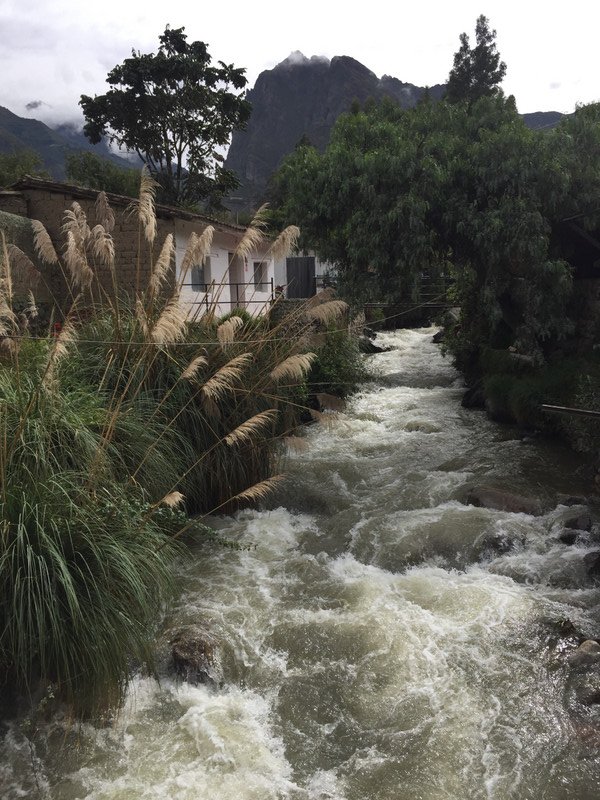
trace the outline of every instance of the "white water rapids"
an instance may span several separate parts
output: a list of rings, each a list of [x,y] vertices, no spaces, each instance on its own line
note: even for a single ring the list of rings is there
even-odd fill
[[[19,723],[9,726],[0,746],[0,795],[4,798],[119,800],[510,800],[590,800],[600,797],[600,708],[577,706],[569,693],[568,671],[552,643],[553,626],[567,618],[590,637],[600,636],[599,590],[587,575],[582,558],[595,547],[585,538],[568,547],[558,539],[567,509],[557,503],[557,494],[590,491],[582,462],[555,444],[520,440],[513,431],[489,422],[482,412],[461,409],[461,379],[431,340],[433,329],[381,335],[392,351],[373,357],[382,379],[354,397],[336,422],[307,429],[308,451],[289,457],[289,482],[272,510],[245,513],[218,521],[220,532],[254,548],[241,551],[198,548],[180,573],[181,596],[168,622],[177,625],[202,622],[221,644],[222,687],[192,686],[167,677],[134,679],[126,706],[109,727],[74,726],[57,718],[25,736]],[[548,511],[537,517],[463,505],[465,486],[484,483],[540,498]]]

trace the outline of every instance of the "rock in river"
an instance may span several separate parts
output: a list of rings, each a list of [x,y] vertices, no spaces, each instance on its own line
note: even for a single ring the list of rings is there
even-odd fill
[[[589,639],[582,642],[579,646],[569,657],[569,664],[572,666],[586,666],[598,663],[600,662],[600,644],[594,640]]]
[[[174,631],[170,638],[172,663],[173,670],[186,681],[192,683],[205,683],[214,684],[218,682],[215,666],[215,659],[217,644],[216,640],[203,628],[197,625],[189,625]]]
[[[540,515],[542,512],[540,501],[535,498],[523,496],[490,486],[474,486],[468,492],[466,496],[466,503],[471,505],[514,513],[523,513],[533,515]]]

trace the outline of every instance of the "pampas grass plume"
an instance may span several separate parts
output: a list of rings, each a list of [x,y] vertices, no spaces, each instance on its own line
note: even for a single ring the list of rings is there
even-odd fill
[[[265,204],[258,210],[249,226],[246,230],[239,244],[236,249],[235,254],[245,260],[251,253],[255,251],[264,240],[264,230],[267,224],[266,215],[267,205]]]
[[[151,339],[158,344],[165,344],[182,340],[185,336],[187,324],[187,310],[181,306],[178,296],[173,296],[167,303],[151,331]]]
[[[348,310],[348,304],[340,300],[331,300],[308,309],[307,314],[308,318],[312,320],[327,324],[341,317]]]
[[[100,223],[91,230],[90,234],[91,250],[94,257],[102,263],[109,266],[114,264],[115,256],[115,252],[114,243],[112,237]]]
[[[242,423],[225,437],[225,443],[230,446],[248,443],[256,435],[261,434],[265,427],[272,424],[276,420],[277,412],[275,409],[270,409],[258,413],[249,419]]]
[[[115,216],[109,204],[107,196],[105,192],[101,191],[96,198],[95,207],[95,216],[96,220],[108,233],[112,233],[115,225]]]
[[[257,502],[266,499],[274,490],[280,486],[285,479],[284,475],[277,475],[257,483],[233,497],[231,501],[242,501]]]
[[[286,378],[295,381],[302,381],[309,370],[316,357],[314,353],[301,354],[291,355],[278,365],[270,372],[270,376],[273,381],[278,382]]]
[[[237,316],[233,316],[218,326],[217,331],[217,335],[219,342],[223,345],[231,343],[234,341],[236,331],[243,326],[244,323],[241,317]]]
[[[226,393],[232,390],[235,383],[242,379],[244,370],[251,362],[253,357],[251,353],[244,353],[230,360],[209,378],[204,384],[201,389],[202,395],[206,398],[215,402]]]
[[[208,366],[208,361],[205,355],[200,355],[193,359],[188,366],[182,373],[181,378],[186,380],[190,380],[195,377],[199,370],[204,367]]]
[[[175,248],[173,234],[168,234],[165,239],[158,259],[155,264],[149,281],[148,288],[151,296],[156,296],[165,282],[175,256]]]
[[[34,247],[37,254],[40,259],[47,264],[54,265],[58,263],[58,257],[55,248],[45,227],[39,220],[32,220],[31,223],[34,235]]]
[[[170,508],[175,508],[181,505],[185,501],[185,497],[180,491],[174,491],[169,493],[162,498],[160,502],[161,505],[164,505]]]
[[[276,261],[287,257],[296,246],[300,233],[300,229],[296,226],[290,225],[281,232],[275,240],[270,250],[271,257]]]
[[[157,225],[155,209],[155,195],[158,184],[150,175],[148,169],[145,165],[141,174],[140,193],[139,200],[134,202],[133,207],[137,209],[138,216],[144,232],[145,239],[149,244],[153,244],[156,236],[157,229]]]
[[[66,232],[67,238],[64,254],[64,259],[75,287],[87,288],[91,285],[93,278],[93,272],[88,264],[81,246],[78,242],[77,235],[70,227]]]

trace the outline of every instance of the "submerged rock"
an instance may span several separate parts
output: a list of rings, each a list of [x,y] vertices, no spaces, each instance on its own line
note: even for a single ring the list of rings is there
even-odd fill
[[[569,664],[572,666],[587,666],[593,664],[600,663],[600,645],[596,640],[587,639],[581,643],[577,649],[569,656]]]
[[[386,352],[391,348],[380,346],[374,343],[371,339],[364,335],[358,337],[358,344],[360,352],[364,354],[376,354]]]
[[[541,505],[539,499],[519,495],[498,488],[486,486],[475,486],[470,489],[465,498],[465,502],[470,505],[514,513],[523,513],[536,516],[541,515],[542,511]]]
[[[217,684],[218,680],[215,668],[215,659],[218,643],[207,630],[197,625],[189,625],[174,631],[170,637],[172,666],[173,671],[186,681],[195,684],[200,683]]]
[[[596,674],[591,674],[583,677],[579,683],[575,686],[575,695],[579,703],[587,706],[600,704],[600,676]]]
[[[584,564],[590,576],[596,578],[600,578],[600,551],[591,551],[584,556],[583,559]]]
[[[483,552],[490,552],[499,555],[503,555],[515,549],[519,546],[523,544],[523,538],[509,535],[506,531],[496,531],[484,534],[478,539],[476,543]]]
[[[580,705],[588,706],[600,704],[600,645],[596,640],[586,639],[574,650],[568,655],[567,662],[570,668],[570,674],[567,681],[567,693]]]
[[[561,505],[570,507],[580,505],[585,506],[588,501],[586,497],[579,495],[559,494],[557,498],[557,502]]]
[[[563,524],[566,529],[590,532],[592,527],[592,519],[589,513],[583,512],[564,519]]]
[[[573,530],[564,530],[558,537],[561,542],[566,545],[571,546],[575,544],[578,538],[577,532]]]

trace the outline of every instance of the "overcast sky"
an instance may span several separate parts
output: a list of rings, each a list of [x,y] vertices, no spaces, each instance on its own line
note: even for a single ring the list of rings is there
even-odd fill
[[[159,35],[168,23],[173,27],[185,26],[189,39],[207,41],[212,58],[246,68],[250,86],[262,70],[272,68],[296,49],[308,55],[347,55],[356,58],[379,76],[387,74],[420,86],[445,82],[459,43],[459,33],[466,31],[473,42],[475,19],[483,12],[497,32],[497,46],[508,68],[504,92],[515,95],[520,112],[543,110],[573,111],[575,104],[600,100],[600,72],[598,65],[599,0],[572,0],[568,2],[528,0],[463,0],[441,1],[363,0],[303,0],[299,3],[266,0],[211,2],[200,0],[98,0],[0,0],[0,104],[21,116],[32,116],[50,124],[68,121],[81,123],[79,95],[104,93],[106,72],[130,55],[132,47],[145,53],[157,50]]]

